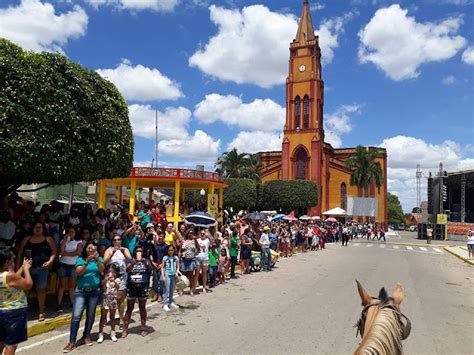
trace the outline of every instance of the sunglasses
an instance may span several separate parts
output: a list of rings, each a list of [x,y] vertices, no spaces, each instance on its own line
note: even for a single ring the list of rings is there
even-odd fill
[[[121,241],[121,239],[117,238],[118,239],[113,239],[114,242]]]

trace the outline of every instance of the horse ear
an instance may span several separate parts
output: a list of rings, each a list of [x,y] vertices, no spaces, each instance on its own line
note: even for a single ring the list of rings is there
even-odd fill
[[[361,300],[363,306],[367,306],[366,305],[371,303],[372,299],[372,298],[368,293],[366,290],[358,280],[356,280],[356,282],[358,290]]]
[[[388,297],[388,295],[384,287],[383,286],[379,292],[378,299],[383,302],[387,301]]]
[[[394,304],[399,305],[400,305],[403,300],[404,296],[404,290],[401,284],[399,283],[397,283],[394,290],[392,298],[393,298],[394,302]]]

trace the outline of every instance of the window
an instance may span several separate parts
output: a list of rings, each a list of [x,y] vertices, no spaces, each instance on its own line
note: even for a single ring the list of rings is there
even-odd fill
[[[295,128],[300,127],[301,105],[300,98],[298,95],[295,99],[294,107],[295,119]]]
[[[303,128],[309,128],[309,99],[307,95],[305,95],[303,102]]]
[[[341,208],[345,210],[346,210],[347,204],[347,190],[346,183],[343,182],[341,185],[340,189],[341,195]]]
[[[305,149],[300,147],[296,153],[295,154],[295,179],[305,180],[307,175],[307,166],[308,156]]]

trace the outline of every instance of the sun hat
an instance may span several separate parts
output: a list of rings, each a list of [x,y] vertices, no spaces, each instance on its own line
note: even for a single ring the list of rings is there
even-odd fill
[[[146,229],[150,228],[154,228],[154,227],[153,223],[149,223],[146,225]]]

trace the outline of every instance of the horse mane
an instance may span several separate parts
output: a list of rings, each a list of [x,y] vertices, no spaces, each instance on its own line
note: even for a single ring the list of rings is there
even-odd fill
[[[376,316],[370,331],[361,343],[356,353],[358,354],[373,355],[402,355],[401,330],[398,320],[392,309],[388,308],[381,308]]]

